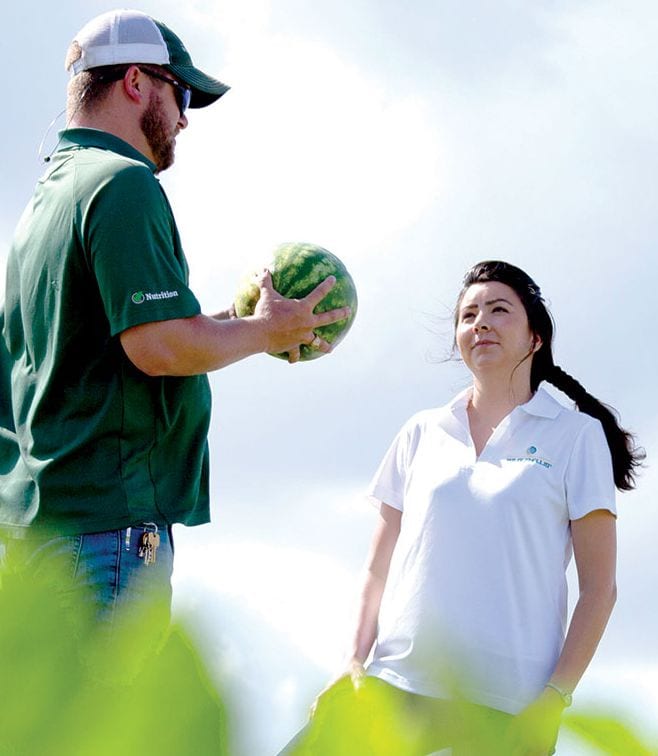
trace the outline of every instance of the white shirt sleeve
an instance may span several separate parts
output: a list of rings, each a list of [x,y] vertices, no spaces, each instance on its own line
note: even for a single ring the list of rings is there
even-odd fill
[[[573,446],[567,467],[565,481],[567,503],[570,520],[578,519],[597,509],[605,509],[616,515],[615,490],[611,455],[600,421],[593,419],[584,425]]]
[[[404,495],[406,484],[410,448],[410,438],[412,431],[408,422],[399,432],[390,446],[366,491],[366,495],[377,502],[384,503],[400,511],[404,511]]]

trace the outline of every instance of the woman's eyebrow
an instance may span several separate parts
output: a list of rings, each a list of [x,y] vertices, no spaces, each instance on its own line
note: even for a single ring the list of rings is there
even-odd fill
[[[513,303],[502,297],[500,297],[495,299],[489,300],[485,302],[485,306],[491,306],[495,304],[500,302],[504,302],[510,306],[513,306]],[[479,306],[476,304],[471,304],[463,307],[462,310],[463,311],[471,309],[475,309]]]

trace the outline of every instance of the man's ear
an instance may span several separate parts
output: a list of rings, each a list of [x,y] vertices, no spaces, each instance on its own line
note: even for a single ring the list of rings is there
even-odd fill
[[[137,103],[141,103],[143,95],[141,88],[142,75],[140,69],[135,65],[131,65],[125,74],[122,81],[123,85],[123,90],[128,98]]]

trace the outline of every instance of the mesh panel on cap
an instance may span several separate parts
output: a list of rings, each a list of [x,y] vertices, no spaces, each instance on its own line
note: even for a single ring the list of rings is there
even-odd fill
[[[120,23],[118,29],[118,44],[134,44],[132,43],[162,45],[162,38],[157,27],[150,18],[141,18],[133,16]]]
[[[154,63],[160,65],[170,62],[166,44],[154,20],[140,11],[120,10],[105,13],[88,22],[78,34],[76,38],[82,50],[81,58],[73,62],[70,68],[73,74],[96,67],[126,63]]]

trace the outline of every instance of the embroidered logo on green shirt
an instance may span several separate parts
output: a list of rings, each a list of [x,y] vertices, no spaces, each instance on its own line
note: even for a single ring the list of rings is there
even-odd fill
[[[133,303],[138,305],[147,301],[169,299],[175,298],[179,296],[178,291],[171,291],[149,292],[137,291],[132,294],[131,299]]]

